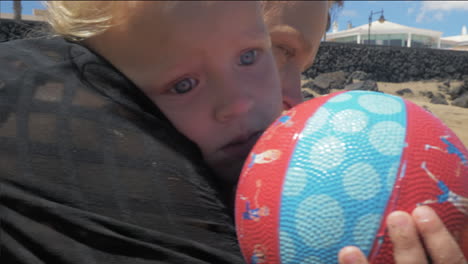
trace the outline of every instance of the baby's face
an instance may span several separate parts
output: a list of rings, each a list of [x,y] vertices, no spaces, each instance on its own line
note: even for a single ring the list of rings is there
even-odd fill
[[[255,142],[262,133],[279,115],[282,109],[280,84],[269,37],[258,3],[249,1],[212,2],[208,4],[196,1],[172,3],[162,11],[149,2],[132,21],[138,32],[133,32],[131,38],[138,41],[133,57],[127,59],[134,61],[124,72],[149,96],[179,131],[185,135],[198,145],[206,161],[221,177],[231,182],[236,181],[244,161]]]

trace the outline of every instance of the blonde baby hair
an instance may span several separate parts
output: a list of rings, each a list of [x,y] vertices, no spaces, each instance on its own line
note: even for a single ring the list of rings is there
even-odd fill
[[[124,23],[133,15],[139,15],[135,12],[139,8],[144,8],[143,3],[151,1],[70,1],[44,1],[47,8],[46,17],[48,22],[55,34],[60,35],[68,39],[77,41],[84,40],[102,33],[111,27]],[[155,1],[160,5],[162,12],[168,11],[182,1]],[[202,3],[208,6],[217,1],[196,1]]]
[[[75,41],[83,40],[101,33],[111,27],[121,23],[124,19],[124,15],[131,7],[135,6],[137,1],[45,1],[44,4],[47,8],[46,17],[49,24],[52,28],[54,33]]]

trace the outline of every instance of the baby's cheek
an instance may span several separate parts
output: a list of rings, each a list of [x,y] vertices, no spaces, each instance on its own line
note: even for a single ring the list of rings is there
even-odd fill
[[[264,80],[268,80],[268,82],[273,82],[279,86],[279,75],[280,71],[278,69],[282,68],[280,67],[279,67],[273,56],[272,52],[268,52],[263,55],[265,56],[261,64],[259,75],[263,76]],[[281,59],[280,62],[278,63],[281,63]]]

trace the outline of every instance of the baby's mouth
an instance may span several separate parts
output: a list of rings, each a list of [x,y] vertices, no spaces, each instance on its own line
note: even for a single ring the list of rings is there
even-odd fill
[[[243,135],[236,138],[229,143],[222,147],[223,152],[225,152],[230,157],[234,157],[244,159],[246,158],[253,147],[259,138],[262,134],[262,131],[258,131],[252,133]]]

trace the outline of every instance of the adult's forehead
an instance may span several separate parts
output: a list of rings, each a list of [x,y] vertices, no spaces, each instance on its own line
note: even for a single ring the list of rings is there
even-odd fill
[[[264,3],[264,19],[272,38],[278,34],[284,37],[288,35],[290,40],[294,39],[304,47],[304,51],[308,53],[313,50],[316,45],[318,40],[322,37],[327,21],[328,10],[329,6],[328,1],[272,1]]]

